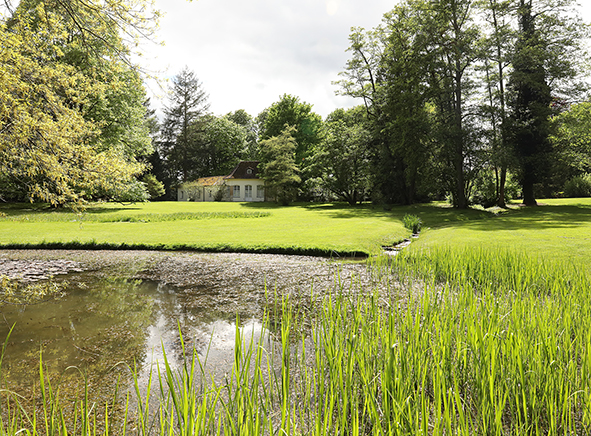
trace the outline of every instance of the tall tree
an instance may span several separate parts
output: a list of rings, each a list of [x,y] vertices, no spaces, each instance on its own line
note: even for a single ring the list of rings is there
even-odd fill
[[[257,156],[258,150],[258,131],[256,123],[252,116],[247,113],[243,108],[227,114],[225,118],[243,127],[246,133],[246,148],[242,159],[255,161],[259,157]]]
[[[581,43],[584,31],[575,9],[576,3],[571,0],[518,0],[517,5],[518,29],[518,37],[512,61],[513,69],[510,82],[512,97],[510,102],[512,111],[512,142],[518,162],[518,174],[521,185],[524,205],[536,206],[535,184],[543,181],[550,173],[552,148],[549,138],[551,131],[550,117],[555,113],[553,103],[557,99],[575,95],[577,88],[576,78],[579,72],[577,60],[585,51]]]
[[[219,175],[228,175],[231,171],[245,155],[247,147],[247,133],[246,128],[232,121],[226,117],[218,117],[207,115],[197,120],[190,126],[189,139],[191,149],[189,161],[189,169],[187,175],[189,179],[195,179],[201,177]]]
[[[162,127],[161,141],[159,145],[160,152],[175,179],[182,182],[187,181],[191,175],[191,163],[194,157],[194,138],[191,131],[193,124],[201,117],[205,115],[209,107],[207,95],[201,83],[192,71],[185,67],[172,80],[172,84],[169,91],[169,103],[164,110],[165,117]]]
[[[490,165],[494,170],[496,203],[500,207],[505,207],[505,187],[512,154],[510,149],[507,98],[507,82],[510,65],[510,56],[515,40],[515,30],[512,26],[512,0],[481,0],[479,4],[486,24],[486,34],[483,40],[483,50],[481,70],[486,91],[486,97],[482,105],[484,122],[488,125],[486,134],[490,147]]]
[[[430,14],[424,17],[424,24],[433,36],[433,47],[436,60],[431,66],[432,76],[431,85],[436,94],[435,100],[438,110],[438,139],[441,145],[440,160],[446,164],[442,178],[447,181],[452,194],[454,206],[467,209],[470,178],[466,173],[475,167],[471,161],[474,156],[474,149],[477,143],[474,134],[477,123],[473,116],[474,111],[468,110],[470,102],[470,94],[473,90],[470,75],[477,59],[476,42],[480,36],[472,13],[474,0],[432,0],[429,5]]]
[[[1,52],[0,75],[5,78],[0,86],[0,93],[3,104],[0,116],[0,166],[3,174],[0,190],[4,187],[3,181],[9,180],[11,185],[20,185],[30,200],[42,200],[57,204],[69,202],[81,202],[99,192],[117,195],[128,187],[138,186],[134,176],[142,172],[143,168],[124,146],[125,141],[144,151],[149,151],[149,141],[142,130],[143,116],[141,109],[137,111],[138,129],[106,133],[108,124],[104,118],[89,116],[90,110],[99,98],[104,98],[111,103],[131,98],[134,103],[142,98],[136,75],[126,73],[130,71],[126,55],[126,46],[119,34],[128,27],[123,16],[116,23],[111,20],[112,5],[88,8],[84,2],[70,2],[66,5],[60,2],[22,1],[10,18],[0,23]],[[111,67],[116,73],[105,79],[88,68],[90,64]],[[134,92],[108,96],[107,89],[118,89],[121,83],[131,81]],[[60,13],[65,5],[81,25],[74,31]],[[119,5],[127,7],[127,3],[123,1]],[[78,61],[86,58],[86,63]]]
[[[298,165],[301,169],[305,164],[305,159],[310,156],[313,149],[321,140],[322,126],[322,120],[320,116],[312,111],[312,105],[301,101],[295,96],[284,94],[279,101],[271,105],[266,116],[262,130],[259,137],[264,140],[269,139],[274,136],[279,137],[284,130],[286,124],[295,128],[292,134],[296,144],[295,158]]]
[[[365,108],[360,106],[348,110],[338,109],[329,114],[325,122],[325,135],[311,159],[314,172],[318,174],[319,186],[352,205],[358,204],[369,193],[370,155],[369,147],[371,140],[371,133],[366,118]]]
[[[266,181],[267,195],[283,205],[287,205],[296,198],[298,185],[301,181],[299,174],[299,170],[295,161],[296,141],[294,137],[296,131],[296,127],[286,125],[278,136],[273,136],[260,142],[260,147],[262,178]]]
[[[534,184],[539,181],[541,176],[549,171],[551,146],[549,139],[549,119],[552,112],[550,105],[552,101],[551,89],[549,85],[544,60],[544,53],[543,42],[536,27],[536,22],[531,0],[520,0],[518,12],[519,18],[519,35],[513,59],[512,88],[514,93],[513,106],[513,123],[514,146],[519,162],[519,175],[523,193],[523,201],[525,205],[532,206],[537,204],[534,191]]]

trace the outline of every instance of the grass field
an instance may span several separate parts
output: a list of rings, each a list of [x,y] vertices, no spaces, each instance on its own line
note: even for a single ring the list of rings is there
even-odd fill
[[[186,249],[220,251],[255,251],[329,254],[333,252],[376,254],[382,245],[391,245],[410,235],[401,222],[405,214],[415,214],[423,220],[423,230],[413,249],[429,248],[433,246],[502,248],[526,252],[531,255],[587,265],[591,254],[591,199],[553,199],[540,201],[541,206],[534,208],[521,208],[515,205],[508,210],[495,212],[473,209],[458,211],[441,204],[418,205],[394,208],[390,211],[368,205],[353,207],[342,204],[298,204],[288,207],[257,203],[202,203],[168,202],[125,205],[119,204],[102,204],[89,207],[83,215],[49,209],[34,205],[0,205],[0,242],[0,246],[51,245],[131,247],[166,249]]]
[[[395,243],[408,236],[409,232],[403,226],[398,214],[368,207],[352,208],[344,205],[322,204],[306,204],[280,208],[272,204],[163,202],[130,205],[106,204],[90,208],[81,216],[66,211],[32,210],[31,205],[17,205],[0,207],[6,217],[0,219],[0,246],[69,244],[76,246],[119,246],[166,249],[186,249],[218,251],[248,251],[327,254],[337,253],[376,253],[381,245]]]

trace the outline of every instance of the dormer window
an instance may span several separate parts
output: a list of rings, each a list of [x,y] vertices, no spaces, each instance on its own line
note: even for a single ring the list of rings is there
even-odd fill
[[[252,168],[248,168],[246,171],[246,172],[248,175],[252,175],[253,171]]]

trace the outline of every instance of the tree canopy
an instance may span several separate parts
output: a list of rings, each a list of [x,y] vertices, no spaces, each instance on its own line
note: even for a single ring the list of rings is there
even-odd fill
[[[137,184],[136,177],[144,171],[144,165],[137,158],[152,151],[144,116],[145,96],[139,75],[127,58],[127,49],[122,35],[132,35],[156,23],[138,15],[129,2],[121,1],[99,6],[76,2],[30,0],[20,2],[10,15],[0,21],[0,147],[0,196],[15,199],[24,198],[46,201],[56,205],[72,202],[79,203],[97,196],[116,198]]]

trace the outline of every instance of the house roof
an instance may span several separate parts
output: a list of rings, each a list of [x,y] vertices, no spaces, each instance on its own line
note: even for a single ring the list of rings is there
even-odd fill
[[[213,186],[223,184],[225,176],[210,176],[212,177],[207,177],[199,178],[198,180],[198,184],[202,186]]]
[[[258,167],[259,161],[241,161],[229,175],[224,178],[228,179],[258,179]]]

